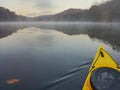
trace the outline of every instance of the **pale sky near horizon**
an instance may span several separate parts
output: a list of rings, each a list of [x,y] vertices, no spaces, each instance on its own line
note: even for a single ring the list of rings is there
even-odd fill
[[[21,15],[30,16],[30,17],[42,15],[53,14],[57,13],[70,8],[76,8],[87,9],[91,7],[92,5],[96,3],[96,2],[101,3],[105,1],[108,1],[106,0],[0,0],[0,6],[10,9],[12,11],[16,12],[16,14]]]

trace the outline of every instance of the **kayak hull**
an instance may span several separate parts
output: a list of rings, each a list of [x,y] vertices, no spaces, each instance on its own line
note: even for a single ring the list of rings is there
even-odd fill
[[[119,72],[120,72],[120,68],[119,68],[117,63],[116,63],[114,59],[113,61],[113,58],[106,52],[102,46],[100,46],[97,52],[91,65],[88,73],[85,81],[83,86],[82,90],[94,90],[90,82],[91,76],[92,74],[96,69],[107,68],[113,69]]]

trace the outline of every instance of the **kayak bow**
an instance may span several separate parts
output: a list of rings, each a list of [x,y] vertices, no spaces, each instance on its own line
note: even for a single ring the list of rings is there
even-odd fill
[[[100,46],[95,56],[90,68],[85,81],[83,86],[82,90],[120,90],[120,67],[118,67],[118,65],[112,58],[104,49],[102,46]],[[115,87],[117,88],[119,89],[115,89]],[[119,86],[118,84],[119,82]]]

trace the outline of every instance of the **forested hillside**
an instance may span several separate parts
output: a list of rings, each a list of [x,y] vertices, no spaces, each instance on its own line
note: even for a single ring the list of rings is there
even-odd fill
[[[19,15],[16,15],[15,12],[11,11],[10,10],[3,7],[0,7],[0,21],[16,21],[27,20],[27,17]]]
[[[116,21],[120,21],[120,0],[110,0],[106,2],[98,5],[94,5],[92,6],[88,9],[84,10],[80,9],[76,9],[70,8],[72,9],[65,10],[62,12],[52,15],[44,15],[32,18],[25,17],[25,16],[18,15],[14,14],[16,13],[2,7],[0,7],[0,21],[29,21],[27,20],[32,21],[102,21],[109,22]]]

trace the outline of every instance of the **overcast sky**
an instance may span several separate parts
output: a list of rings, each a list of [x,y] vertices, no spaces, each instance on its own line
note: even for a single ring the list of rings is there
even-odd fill
[[[52,14],[65,10],[71,8],[75,8],[88,9],[89,7],[97,2],[100,3],[105,1],[107,0],[0,0],[0,6],[6,7],[7,8],[11,10],[11,11],[15,11],[16,13],[16,14],[28,16],[36,16],[41,15]]]

